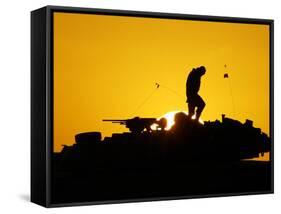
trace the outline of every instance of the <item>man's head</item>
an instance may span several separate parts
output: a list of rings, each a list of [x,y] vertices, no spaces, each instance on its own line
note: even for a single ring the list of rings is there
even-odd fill
[[[206,68],[203,66],[201,66],[197,68],[197,72],[199,72],[201,76],[205,74],[206,72]]]

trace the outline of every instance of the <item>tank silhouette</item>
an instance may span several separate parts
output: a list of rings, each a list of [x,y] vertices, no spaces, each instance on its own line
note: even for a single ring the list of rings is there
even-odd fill
[[[52,157],[52,185],[53,191],[52,200],[57,203],[88,201],[141,198],[152,197],[179,196],[177,197],[216,194],[270,191],[271,187],[271,161],[256,161],[248,160],[270,151],[270,138],[258,128],[253,127],[253,121],[247,120],[243,123],[222,115],[222,120],[206,121],[202,124],[187,117],[186,113],[180,112],[175,115],[175,123],[170,130],[164,130],[166,119],[158,120],[154,118],[135,118],[124,120],[105,120],[127,126],[130,131],[122,133],[114,133],[109,137],[102,138],[101,132],[88,132],[75,135],[75,143],[70,146],[65,145],[60,153],[54,153]],[[149,125],[159,127],[151,129]]]
[[[67,168],[75,166],[104,168],[108,167],[119,168],[161,168],[169,166],[180,166],[189,165],[195,162],[231,162],[254,158],[258,157],[266,152],[270,152],[270,138],[258,128],[253,127],[253,121],[246,119],[245,124],[222,115],[222,120],[210,121],[206,121],[202,124],[189,118],[185,113],[180,112],[175,115],[175,123],[170,130],[165,130],[167,123],[166,119],[144,118],[137,117],[125,120],[102,120],[124,125],[128,128],[130,132],[118,133],[113,133],[111,137],[106,137],[102,140],[101,132],[94,132],[80,133],[75,136],[76,143],[71,146],[64,146],[62,152],[57,155],[58,159],[63,166]],[[155,130],[150,129],[153,124],[158,125]]]

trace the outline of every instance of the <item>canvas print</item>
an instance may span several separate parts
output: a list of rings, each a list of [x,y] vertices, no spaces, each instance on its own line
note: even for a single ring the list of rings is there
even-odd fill
[[[270,26],[265,24],[239,23],[233,22],[173,19],[62,12],[54,12],[53,17],[53,137],[51,171],[51,202],[55,204],[79,202],[178,198],[270,192],[272,188],[271,178],[272,166],[270,119]]]

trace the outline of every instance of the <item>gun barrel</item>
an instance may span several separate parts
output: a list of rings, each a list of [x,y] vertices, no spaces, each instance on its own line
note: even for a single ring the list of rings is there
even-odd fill
[[[108,122],[123,122],[127,120],[123,120],[119,119],[121,120],[117,119],[112,120],[110,119],[104,119],[101,121]]]

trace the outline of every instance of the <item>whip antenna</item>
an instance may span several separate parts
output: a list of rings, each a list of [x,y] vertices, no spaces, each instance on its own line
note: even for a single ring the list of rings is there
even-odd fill
[[[234,118],[236,116],[235,111],[235,107],[234,98],[232,90],[232,86],[231,81],[229,77],[229,75],[227,71],[227,66],[225,63],[224,67],[226,71],[224,74],[224,78],[229,80],[228,81],[228,82],[230,94],[232,103],[233,114]]]
[[[129,117],[131,117],[131,116],[136,114],[142,106],[146,104],[148,100],[152,99],[151,98],[160,86],[158,83],[155,83],[156,86],[150,94],[140,103],[132,114],[131,113]]]

